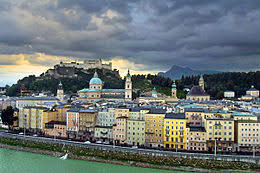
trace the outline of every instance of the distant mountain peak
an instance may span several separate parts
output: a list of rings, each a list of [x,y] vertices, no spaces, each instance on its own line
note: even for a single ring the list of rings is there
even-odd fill
[[[174,65],[170,68],[171,69],[165,72],[166,73],[160,72],[159,71],[158,75],[166,77],[173,79],[171,80],[181,79],[182,76],[186,77],[187,76],[191,76],[203,74],[210,74],[221,73],[218,71],[206,71],[194,70],[188,67],[176,65]]]

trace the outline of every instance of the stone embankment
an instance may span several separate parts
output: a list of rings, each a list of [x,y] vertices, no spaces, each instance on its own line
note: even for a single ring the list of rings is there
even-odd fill
[[[236,170],[241,170],[260,171],[260,167],[258,164],[242,162],[229,162],[216,160],[196,159],[185,158],[172,156],[167,156],[163,155],[159,156],[155,156],[151,154],[135,153],[118,151],[114,151],[95,148],[88,148],[66,144],[57,143],[55,144],[47,142],[33,141],[25,139],[10,138],[6,137],[1,137],[0,139],[1,147],[42,154],[50,155],[59,157],[63,155],[67,152],[69,153],[69,157],[73,159],[79,159],[83,160],[94,161],[124,165],[144,167],[164,169],[175,170],[181,170],[197,172],[210,172],[208,171],[215,172],[222,170],[226,171],[231,169]]]

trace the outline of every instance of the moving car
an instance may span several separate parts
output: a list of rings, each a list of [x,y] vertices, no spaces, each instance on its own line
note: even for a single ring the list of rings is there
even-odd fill
[[[102,141],[96,141],[97,144],[102,144]]]
[[[19,135],[23,135],[25,133],[21,132],[20,131]]]
[[[84,144],[91,144],[91,142],[89,141],[85,141]]]

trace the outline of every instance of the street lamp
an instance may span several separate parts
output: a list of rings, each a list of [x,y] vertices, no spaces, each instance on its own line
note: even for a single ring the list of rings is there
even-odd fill
[[[217,154],[217,140],[221,140],[221,138],[219,138],[215,137],[215,141],[214,150],[214,154],[215,158]]]
[[[25,139],[26,127],[27,124],[26,119],[26,115],[24,115],[24,137]]]

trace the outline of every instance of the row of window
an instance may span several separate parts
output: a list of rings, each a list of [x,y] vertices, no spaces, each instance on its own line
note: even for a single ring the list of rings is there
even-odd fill
[[[166,142],[179,142],[183,143],[184,139],[183,141],[183,138],[180,138],[180,141],[179,138],[175,138],[175,141],[173,137],[171,138],[167,137],[166,140]]]
[[[229,133],[225,132],[223,134],[225,135],[229,134],[227,135],[232,135],[232,132],[227,132]],[[216,132],[213,134],[217,135],[221,135],[222,133],[220,132]],[[212,135],[212,132],[209,132],[209,135]]]
[[[223,123],[220,122],[222,121],[215,121],[211,122],[213,121],[209,121],[209,124],[213,124],[213,122],[215,122],[215,124],[223,124]],[[232,121],[228,121],[228,124],[233,124],[232,123]],[[227,124],[227,121],[224,121],[224,125],[225,124]]]
[[[175,130],[176,128],[176,130],[180,129],[184,129],[184,126],[176,126]],[[166,130],[167,128],[169,131],[170,127],[170,126],[166,126]],[[172,129],[174,129],[174,126],[171,126],[171,130]]]
[[[135,127],[133,127],[132,130],[135,130]],[[144,131],[144,128],[141,128],[142,131]],[[131,127],[127,128],[130,130],[131,130]],[[137,129],[138,130],[140,130],[139,126]]]
[[[200,141],[201,138],[194,138],[194,140],[196,140]],[[187,140],[193,140],[192,136],[191,138],[187,138]],[[202,138],[202,141],[206,140],[204,139],[206,138]]]
[[[222,127],[223,126],[215,126],[215,129],[222,129]],[[231,130],[232,130],[232,126],[229,126],[228,129]],[[209,126],[209,129],[212,129],[213,127],[214,126]],[[227,127],[227,126],[225,126],[223,127],[226,131]]]
[[[259,129],[254,129],[250,130],[252,129],[246,129],[248,128],[244,129],[243,128],[240,130],[245,131],[257,131],[258,133]]]

